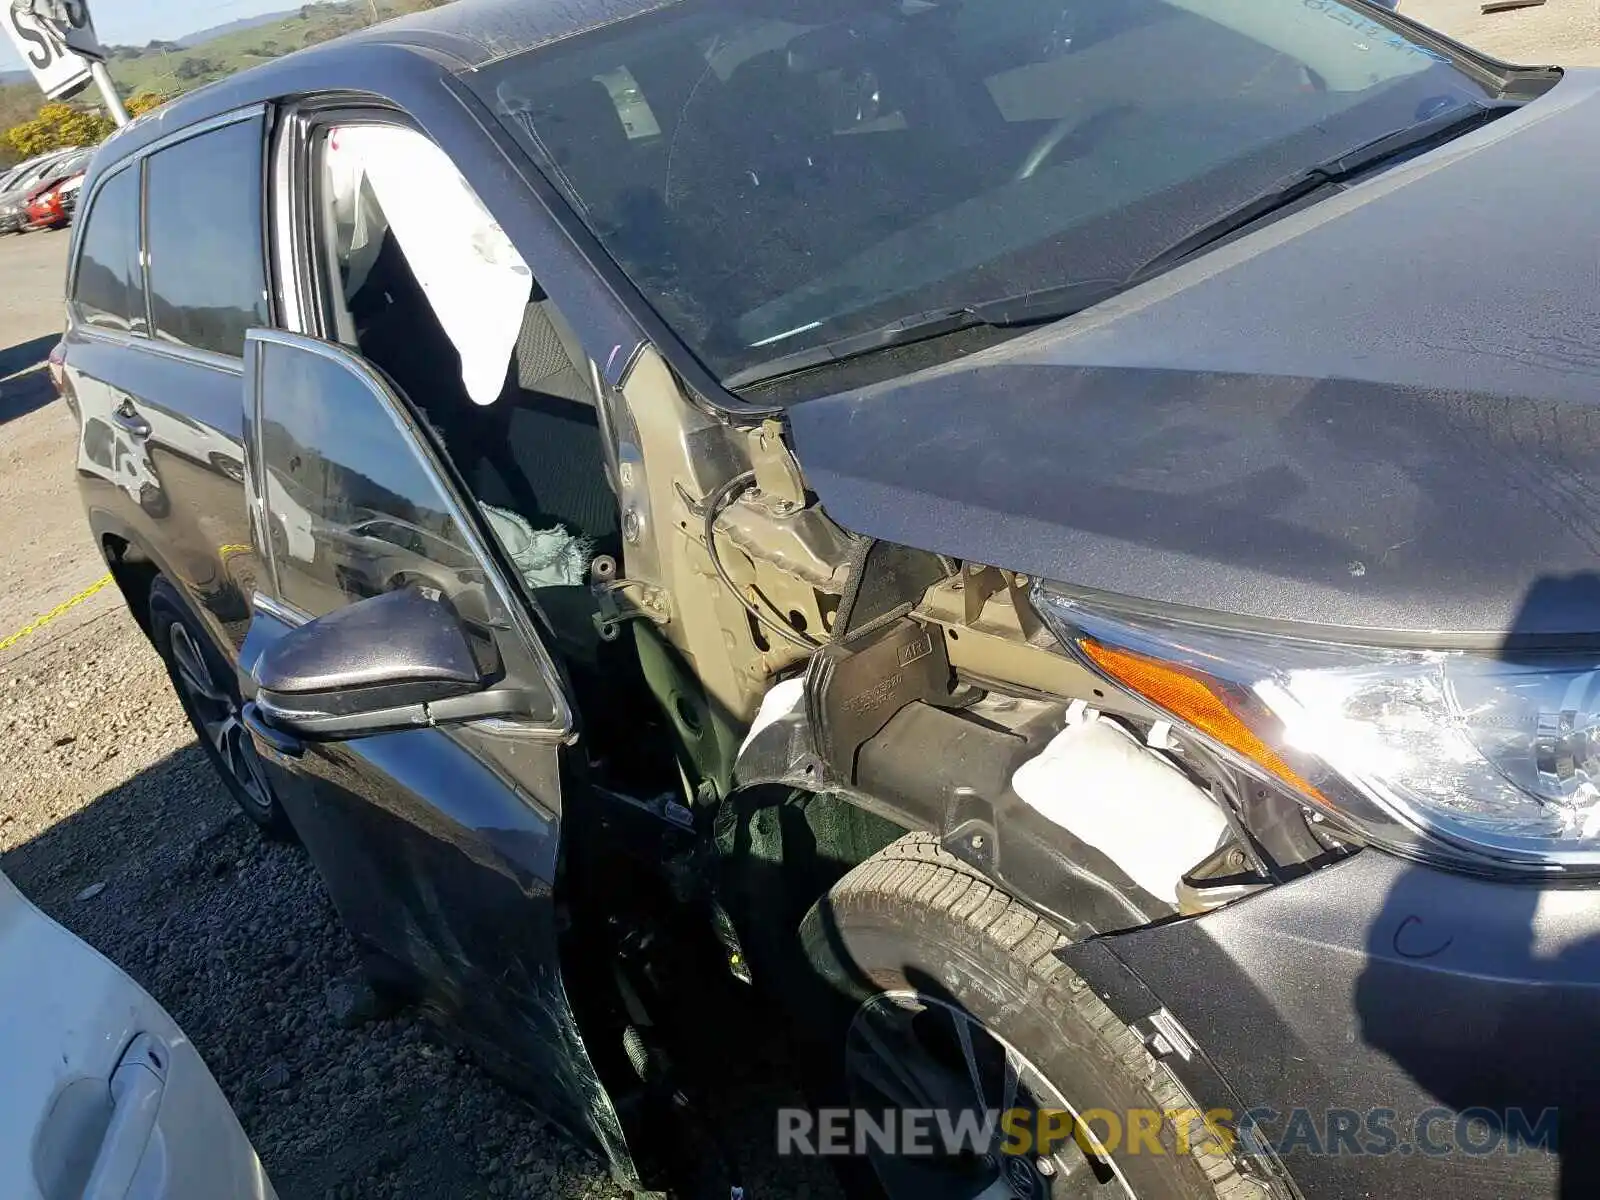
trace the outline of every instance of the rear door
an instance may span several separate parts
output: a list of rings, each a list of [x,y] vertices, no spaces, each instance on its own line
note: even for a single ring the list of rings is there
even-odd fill
[[[0,1195],[18,1200],[125,1200],[271,1200],[274,1194],[251,1145],[206,1065],[165,1011],[122,971],[36,909],[0,874],[0,1053],[5,1066],[0,1094]]]
[[[572,728],[572,712],[559,674],[510,583],[504,556],[404,400],[380,373],[350,351],[308,337],[254,330],[246,380],[249,462],[258,547],[270,556],[242,663],[247,671],[264,648],[305,622],[396,587],[423,587],[453,607],[484,654],[511,683],[543,698],[540,717],[392,733],[342,743],[296,744],[257,732],[276,789],[345,923],[375,964],[412,982],[472,1044],[483,1062],[532,1097],[546,1114],[625,1171],[632,1167],[617,1118],[583,1043],[561,974],[554,889],[561,855],[564,753]],[[392,554],[374,551],[386,536],[395,538]]]
[[[251,556],[242,485],[242,367],[246,329],[273,321],[266,283],[264,169],[267,114],[257,106],[172,135],[96,180],[87,204],[70,290],[74,312],[67,338],[67,370],[82,411],[86,441],[79,465],[93,528],[149,551],[165,574],[183,590],[219,645],[234,654],[244,638],[257,565]]]

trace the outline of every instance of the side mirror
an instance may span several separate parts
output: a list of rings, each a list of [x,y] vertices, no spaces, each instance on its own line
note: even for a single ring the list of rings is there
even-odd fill
[[[260,734],[275,732],[312,741],[347,740],[384,732],[527,713],[528,697],[516,689],[495,688],[483,677],[464,628],[449,607],[416,591],[406,588],[357,602],[287,633],[264,651],[251,672],[259,689],[247,721],[267,726]]]

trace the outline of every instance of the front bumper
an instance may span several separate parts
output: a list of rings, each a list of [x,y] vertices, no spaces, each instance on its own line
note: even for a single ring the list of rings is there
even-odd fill
[[[1158,1052],[1191,1038],[1193,1043],[1162,1055],[1201,1108],[1250,1113],[1272,1151],[1263,1156],[1311,1200],[1393,1195],[1465,1200],[1600,1195],[1600,1145],[1587,1125],[1592,1057],[1600,1041],[1600,888],[1539,888],[1447,874],[1368,850],[1345,862],[1200,918],[1090,940],[1062,953],[1126,1022],[1139,1028],[1163,1008],[1183,1026],[1178,1038],[1151,1039]]]

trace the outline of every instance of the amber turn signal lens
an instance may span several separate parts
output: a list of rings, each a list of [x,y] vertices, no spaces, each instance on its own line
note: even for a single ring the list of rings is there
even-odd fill
[[[1134,652],[1107,647],[1088,638],[1077,639],[1080,650],[1105,673],[1132,692],[1264,768],[1295,791],[1311,799],[1322,800],[1320,793],[1285,763],[1282,758],[1254,733],[1219,691],[1219,685],[1198,674]]]

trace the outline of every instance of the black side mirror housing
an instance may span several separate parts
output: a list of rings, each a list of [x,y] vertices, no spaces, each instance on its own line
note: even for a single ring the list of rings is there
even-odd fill
[[[312,741],[346,740],[386,732],[528,712],[527,698],[517,689],[494,688],[482,675],[464,627],[449,607],[412,589],[402,589],[361,601],[294,629],[266,648],[251,670],[257,689],[254,714],[271,729]]]

